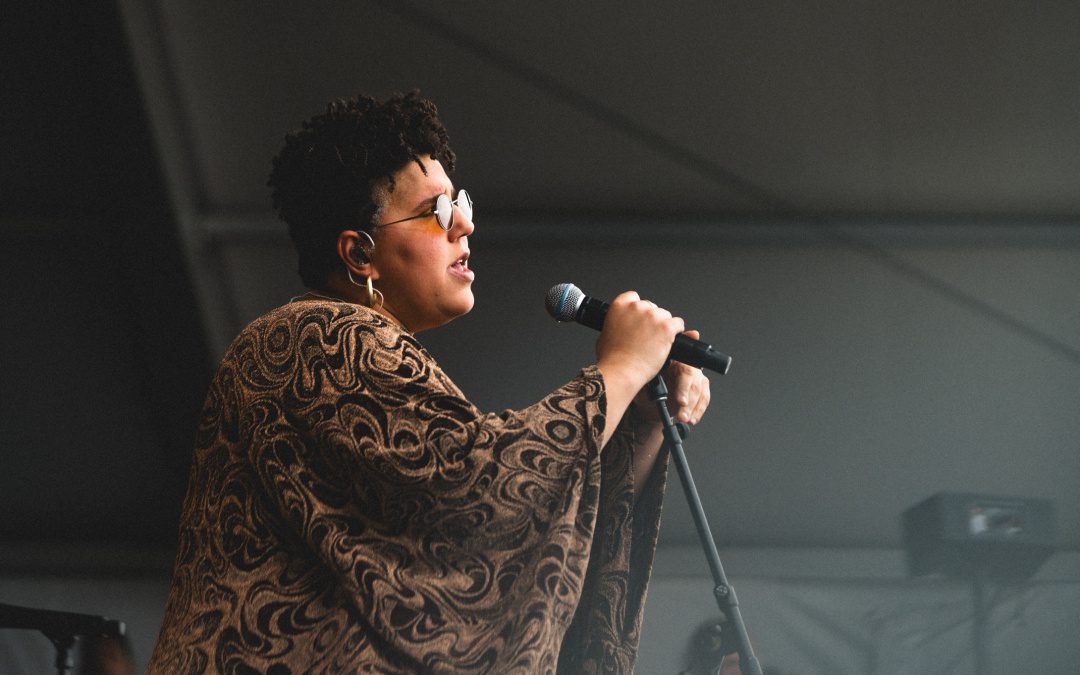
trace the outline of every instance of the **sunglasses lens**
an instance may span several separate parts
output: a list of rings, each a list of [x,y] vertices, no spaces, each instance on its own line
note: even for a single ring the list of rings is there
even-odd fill
[[[435,212],[440,227],[445,230],[449,230],[453,223],[453,205],[449,197],[445,195],[441,195],[437,198]]]
[[[463,189],[458,191],[456,203],[457,203],[458,207],[466,218],[471,221],[473,216],[473,203],[469,194]]]

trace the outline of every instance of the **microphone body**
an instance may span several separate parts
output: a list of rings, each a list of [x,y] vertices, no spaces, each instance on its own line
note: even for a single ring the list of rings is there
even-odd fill
[[[559,322],[573,321],[599,331],[603,329],[604,320],[610,307],[609,303],[587,296],[573,284],[565,283],[556,285],[549,290],[546,300],[546,309]],[[731,357],[713,349],[711,345],[683,334],[678,334],[675,338],[669,358],[696,367],[705,368],[725,375],[731,363]]]

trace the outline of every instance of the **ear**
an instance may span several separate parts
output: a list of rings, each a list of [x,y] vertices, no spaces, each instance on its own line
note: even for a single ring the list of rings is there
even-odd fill
[[[371,260],[374,249],[374,242],[367,233],[354,230],[344,230],[339,233],[337,241],[337,252],[339,257],[348,270],[363,277],[371,276],[374,281],[379,276]]]

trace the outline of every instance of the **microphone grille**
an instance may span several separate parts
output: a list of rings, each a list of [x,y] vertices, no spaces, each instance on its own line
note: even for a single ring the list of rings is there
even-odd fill
[[[545,302],[546,308],[549,314],[559,322],[573,321],[576,313],[584,298],[584,293],[574,285],[569,283],[562,283],[554,286],[548,291]]]

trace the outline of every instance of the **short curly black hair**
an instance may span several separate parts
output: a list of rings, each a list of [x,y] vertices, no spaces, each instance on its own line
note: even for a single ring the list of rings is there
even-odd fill
[[[302,127],[286,135],[284,148],[273,160],[273,167],[267,185],[272,188],[273,206],[285,223],[298,254],[298,272],[304,283],[313,288],[324,288],[332,271],[341,265],[336,248],[338,233],[348,229],[371,231],[383,200],[381,186],[391,193],[394,188],[394,174],[412,160],[424,170],[419,156],[430,155],[440,162],[448,175],[453,173],[456,159],[435,105],[415,90],[407,94],[396,94],[381,102],[362,94],[329,102],[325,113],[304,121]]]

